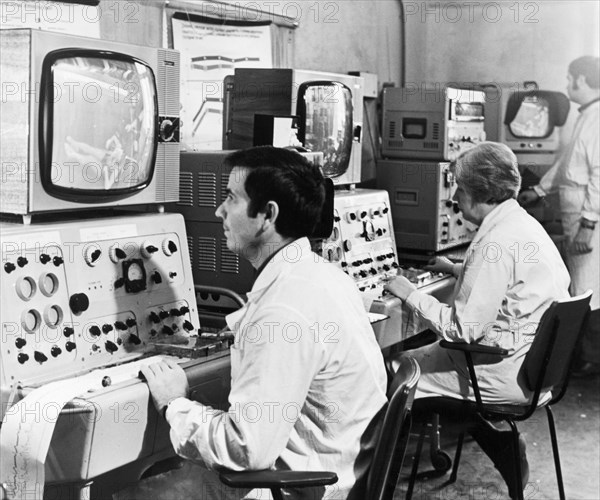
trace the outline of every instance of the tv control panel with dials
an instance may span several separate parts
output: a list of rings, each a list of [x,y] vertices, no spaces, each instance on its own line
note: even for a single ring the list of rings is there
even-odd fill
[[[455,280],[447,275],[437,275],[399,261],[396,245],[393,217],[388,192],[384,190],[356,189],[336,191],[334,201],[334,226],[331,236],[323,242],[322,251],[324,258],[341,267],[355,282],[369,311],[373,313],[384,315],[388,319],[373,324],[374,333],[381,347],[386,348],[420,331],[420,324],[402,305],[400,300],[393,296],[384,292],[384,284],[398,274],[404,275],[422,291],[433,295],[440,300],[449,300]]]
[[[2,392],[10,391],[16,384],[37,384],[141,357],[153,349],[153,344],[161,341],[183,343],[189,337],[198,333],[199,325],[194,287],[189,268],[189,259],[183,219],[179,214],[146,214],[65,222],[54,222],[29,225],[2,223],[2,259],[0,271],[2,275],[2,341],[0,349],[2,365]]]
[[[360,291],[364,291],[377,288],[386,277],[395,275],[399,266],[394,238],[388,194],[385,190],[354,189],[336,191],[334,199],[334,224],[331,236],[323,242],[323,255],[325,259],[340,266],[343,271],[353,278]]]

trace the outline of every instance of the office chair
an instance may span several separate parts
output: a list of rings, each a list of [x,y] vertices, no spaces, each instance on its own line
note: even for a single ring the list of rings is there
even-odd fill
[[[482,402],[471,353],[483,353],[504,356],[508,354],[507,350],[494,347],[444,341],[440,341],[440,345],[445,348],[462,351],[465,355],[476,401],[462,400],[447,397],[427,398],[419,399],[413,410],[415,421],[420,421],[422,425],[406,497],[410,500],[418,468],[419,458],[428,416],[434,413],[448,415],[451,419],[464,424],[472,420],[471,417],[478,415],[489,422],[506,421],[510,426],[512,438],[512,452],[514,456],[514,477],[516,486],[522,484],[521,464],[519,448],[519,433],[515,422],[525,420],[532,416],[539,406],[545,407],[550,433],[560,499],[565,499],[559,453],[554,418],[551,407],[560,401],[565,394],[573,365],[574,355],[583,335],[589,316],[589,307],[592,291],[588,291],[578,296],[553,302],[544,314],[538,326],[530,348],[525,357],[521,370],[526,386],[532,393],[530,401],[525,404],[490,404]],[[459,464],[465,430],[464,426],[459,437],[451,475],[448,484],[455,481]],[[547,401],[540,404],[540,396],[549,391],[552,397]],[[523,489],[517,486],[516,496],[519,500],[523,500]]]
[[[404,457],[411,427],[411,408],[420,372],[417,362],[411,358],[406,358],[391,381],[387,392],[388,402],[367,477],[365,498],[372,500],[392,500]],[[268,470],[264,471],[223,472],[219,476],[223,483],[234,488],[269,488],[275,500],[284,500],[280,489],[331,485],[338,481],[337,475],[333,472],[303,471],[285,471]]]

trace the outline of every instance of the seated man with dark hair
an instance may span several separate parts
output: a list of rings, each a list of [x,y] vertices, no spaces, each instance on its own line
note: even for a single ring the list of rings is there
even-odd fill
[[[155,364],[143,370],[157,410],[164,413],[171,428],[171,439],[177,454],[212,469],[255,470],[272,468],[298,470],[330,470],[338,473],[339,483],[328,487],[327,498],[362,498],[357,486],[366,473],[370,446],[374,445],[367,428],[386,403],[386,375],[381,353],[356,286],[347,275],[312,252],[308,238],[320,217],[325,195],[324,179],[318,168],[293,151],[269,147],[258,147],[233,153],[225,161],[232,167],[225,200],[215,212],[222,220],[228,248],[251,262],[258,274],[245,306],[226,317],[227,323],[236,335],[231,350],[231,376],[230,411],[219,411],[187,399],[188,388],[184,371],[175,363]],[[203,473],[204,484],[198,486],[199,498],[242,498],[244,494],[221,485],[217,477]],[[287,492],[289,498],[298,498],[308,492]],[[321,487],[318,498],[325,493]]]
[[[478,230],[465,255],[464,264],[455,264],[443,259],[436,259],[429,268],[435,271],[449,272],[457,277],[452,305],[443,304],[432,296],[422,293],[403,276],[397,277],[386,285],[387,290],[405,302],[438,337],[454,342],[465,342],[496,346],[509,350],[511,354],[501,359],[483,354],[473,354],[482,398],[485,403],[509,404],[527,402],[531,395],[522,378],[521,366],[543,314],[553,301],[568,297],[569,275],[556,247],[541,225],[521,208],[516,200],[521,181],[515,154],[505,145],[486,141],[466,151],[450,166],[455,175],[457,188],[454,196],[466,220],[478,226]],[[441,396],[474,400],[474,394],[463,353],[446,349],[436,343],[409,352],[421,366],[421,377],[417,386],[415,408],[419,398]],[[510,496],[515,497],[517,488],[525,486],[512,484],[510,440],[503,431],[485,425],[481,420],[469,431],[494,462],[508,484]],[[524,440],[521,449],[524,484],[528,480]]]

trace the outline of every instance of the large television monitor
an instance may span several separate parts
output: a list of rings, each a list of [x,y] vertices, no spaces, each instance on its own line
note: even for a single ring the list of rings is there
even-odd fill
[[[0,212],[27,216],[38,213],[169,202],[178,198],[179,161],[179,52],[167,50],[29,29],[0,30],[2,97],[0,155],[2,166]]]
[[[548,166],[555,162],[560,143],[559,128],[566,122],[570,107],[569,99],[561,92],[539,90],[534,81],[521,84],[483,84],[486,96],[486,116],[485,127],[488,140],[504,143],[510,147],[517,156],[520,165]]]
[[[361,134],[362,130],[364,78],[355,76],[322,72],[288,69],[240,68],[235,70],[233,78],[226,79],[224,101],[224,116],[223,149],[236,149],[254,146],[254,126],[255,116],[269,114],[276,116],[288,115],[297,117],[298,127],[298,139],[307,151],[323,153],[323,172],[337,185],[355,184],[361,182]]]

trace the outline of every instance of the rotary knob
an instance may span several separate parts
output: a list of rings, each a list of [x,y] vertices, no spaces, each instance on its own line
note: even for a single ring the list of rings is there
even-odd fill
[[[68,338],[74,334],[74,328],[72,327],[64,327],[63,331],[63,335]]]
[[[85,249],[84,256],[84,260],[88,266],[93,267],[96,265],[102,254],[101,249],[95,246],[90,246]]]
[[[51,260],[51,257],[47,254],[41,254],[39,258],[40,262],[45,265],[46,264]]]
[[[46,355],[39,351],[35,351],[34,354],[34,360],[41,364],[47,361],[48,359]]]
[[[110,260],[114,263],[118,263],[121,260],[125,259],[127,256],[126,252],[116,244],[112,246],[111,246],[109,250],[109,256]]]
[[[118,350],[118,346],[116,344],[109,340],[108,339],[105,343],[105,350],[112,354]]]
[[[50,351],[52,356],[55,357],[59,356],[62,352],[62,350],[57,346],[53,346]]]
[[[69,352],[73,351],[75,349],[76,345],[74,342],[68,341],[67,341],[65,345],[66,350]]]
[[[77,315],[82,313],[86,311],[89,307],[89,299],[85,293],[76,293],[71,296],[69,300],[69,305],[73,313]]]
[[[26,345],[26,340],[22,338],[17,338],[15,341],[15,343],[16,347],[20,349]]]
[[[28,264],[28,259],[25,257],[22,256],[17,259],[17,265],[22,268],[23,267]]]
[[[6,273],[10,274],[12,272],[16,269],[16,266],[11,262],[6,262],[4,265],[4,269]]]
[[[153,254],[157,252],[160,249],[154,245],[148,242],[144,242],[141,247],[141,253],[144,258],[149,259],[151,258]]]
[[[163,251],[165,255],[170,256],[174,253],[178,251],[178,249],[177,245],[174,241],[170,239],[167,239],[163,241],[162,246]]]

